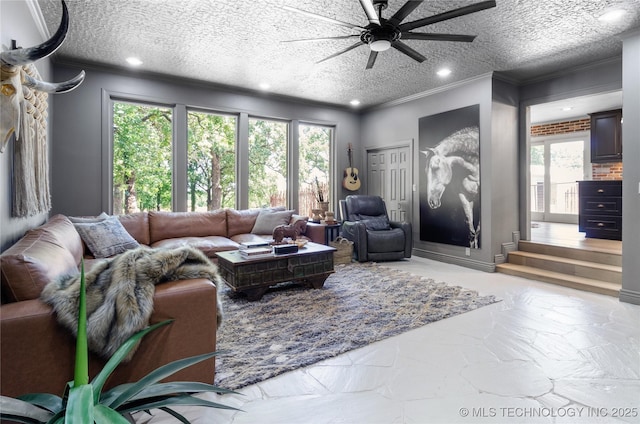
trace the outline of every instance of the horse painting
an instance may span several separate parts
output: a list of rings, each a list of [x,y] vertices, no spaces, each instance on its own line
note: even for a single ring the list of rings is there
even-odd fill
[[[456,180],[461,182],[450,189],[456,190],[463,209],[468,230],[469,248],[479,248],[479,242],[480,222],[474,222],[474,202],[478,201],[480,184],[479,149],[479,130],[477,126],[471,126],[459,130],[451,134],[438,143],[435,147],[420,151],[426,156],[426,190],[428,206],[433,210],[442,207],[442,195],[457,174]]]

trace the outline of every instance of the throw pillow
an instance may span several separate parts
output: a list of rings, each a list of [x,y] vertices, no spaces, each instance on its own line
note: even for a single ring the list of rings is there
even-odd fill
[[[359,215],[364,224],[367,229],[376,231],[381,230],[389,230],[390,226],[388,218],[384,215],[375,216]]]
[[[269,210],[261,210],[257,217],[253,228],[251,234],[272,235],[274,228],[280,225],[287,225],[290,221],[294,211],[292,210],[277,211]]]
[[[294,224],[298,221],[303,221],[307,222],[309,219],[309,217],[307,216],[300,215],[293,213],[289,224],[293,225]]]
[[[80,217],[68,216],[68,219],[73,223],[91,223],[100,222],[108,218],[109,218],[109,216],[106,212],[102,212],[100,215],[93,217],[88,217],[82,216]]]
[[[74,223],[74,226],[89,249],[95,258],[106,258],[123,252],[130,249],[139,247],[139,243],[129,234],[119,221],[117,217],[110,217],[99,222]]]

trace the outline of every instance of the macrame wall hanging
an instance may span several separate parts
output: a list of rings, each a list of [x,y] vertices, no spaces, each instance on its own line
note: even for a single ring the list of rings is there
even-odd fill
[[[14,141],[13,190],[13,201],[12,214],[16,217],[25,217],[47,212],[51,209],[47,144],[47,118],[48,96],[46,92],[33,90],[25,85],[22,85],[24,100],[20,105],[20,137]],[[20,67],[20,72],[40,81],[40,76],[33,63]],[[22,74],[20,79],[25,80]]]

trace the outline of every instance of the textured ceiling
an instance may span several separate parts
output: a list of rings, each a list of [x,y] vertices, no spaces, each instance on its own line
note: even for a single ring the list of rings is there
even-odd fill
[[[84,62],[125,68],[125,57],[138,56],[143,62],[140,71],[166,74],[212,83],[258,90],[259,83],[268,82],[273,93],[346,106],[351,99],[360,99],[362,108],[384,103],[498,70],[507,77],[520,82],[565,69],[621,55],[621,33],[640,27],[640,0],[497,0],[497,7],[420,28],[413,32],[436,32],[478,35],[473,43],[412,40],[403,41],[428,58],[421,64],[393,49],[380,53],[373,69],[365,70],[369,52],[368,46],[362,46],[320,64],[316,62],[353,44],[354,40],[336,40],[307,43],[282,43],[286,40],[358,34],[353,30],[302,15],[282,8],[287,5],[339,20],[364,26],[368,23],[358,0],[341,0],[67,0],[71,22],[67,39],[54,58],[61,62]],[[471,0],[430,0],[422,3],[404,22],[411,21],[475,3]],[[49,31],[54,33],[60,21],[61,8],[59,0],[38,0]],[[604,23],[596,19],[604,12],[615,7],[627,12],[618,23]],[[404,4],[405,0],[391,0],[382,17],[389,17]],[[437,77],[436,71],[443,67],[451,68],[452,74],[446,78]]]

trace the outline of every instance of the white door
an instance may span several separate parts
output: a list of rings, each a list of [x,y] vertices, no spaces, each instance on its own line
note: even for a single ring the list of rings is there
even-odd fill
[[[584,137],[563,137],[532,142],[530,150],[531,162],[530,172],[531,180],[531,216],[532,220],[552,222],[577,223],[578,219],[578,194],[577,181],[588,178],[590,165],[586,153],[588,144]]]
[[[410,150],[409,146],[395,148],[376,149],[367,151],[367,191],[369,195],[378,195],[385,201],[390,220],[397,221],[411,221],[411,186],[410,179],[411,171]]]

